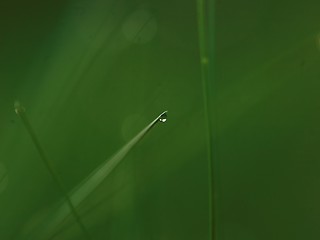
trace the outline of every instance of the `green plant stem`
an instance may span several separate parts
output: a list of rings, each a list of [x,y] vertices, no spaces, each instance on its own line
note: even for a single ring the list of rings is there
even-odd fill
[[[214,187],[213,154],[213,150],[212,143],[213,145],[210,114],[211,108],[209,98],[209,71],[208,64],[211,60],[208,55],[208,33],[207,29],[208,23],[208,18],[206,10],[208,3],[204,0],[197,0],[198,22],[199,49],[200,53],[201,77],[202,81],[203,93],[204,115],[205,119],[206,132],[207,146],[208,168],[209,206],[209,239],[214,240],[216,235],[215,226],[216,226],[214,216],[215,216],[214,201]]]
[[[32,140],[32,141],[36,148],[40,156],[40,157],[47,169],[57,186],[63,196],[64,196],[67,203],[78,225],[82,231],[86,239],[91,239],[87,230],[83,223],[72,202],[71,199],[62,182],[58,175],[54,169],[39,141],[25,112],[25,110],[19,103],[15,103],[15,111],[17,115],[21,118],[23,124]]]

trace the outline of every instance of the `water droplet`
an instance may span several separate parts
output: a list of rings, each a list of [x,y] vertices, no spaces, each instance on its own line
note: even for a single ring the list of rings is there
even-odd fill
[[[24,112],[25,112],[25,110],[23,106],[21,105],[19,101],[15,101],[14,106],[15,111],[17,115],[19,115]]]
[[[166,111],[160,115],[159,120],[159,121],[163,123],[167,121],[167,111]]]

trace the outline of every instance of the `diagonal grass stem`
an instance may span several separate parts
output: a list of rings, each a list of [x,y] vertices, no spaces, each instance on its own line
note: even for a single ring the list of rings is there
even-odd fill
[[[68,206],[78,225],[86,239],[90,239],[90,238],[89,234],[78,213],[77,212],[75,207],[59,176],[52,165],[52,164],[49,160],[42,146],[41,145],[39,140],[29,120],[26,115],[24,107],[18,102],[16,102],[14,106],[16,114],[21,118],[22,122],[28,133],[36,149],[39,154],[41,159],[58,188],[61,193],[64,197]]]

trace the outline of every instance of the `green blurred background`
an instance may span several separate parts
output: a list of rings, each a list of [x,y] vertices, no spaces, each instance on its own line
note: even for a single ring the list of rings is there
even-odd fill
[[[212,91],[216,93],[217,140],[219,174],[217,182],[220,196],[218,203],[218,225],[219,239],[228,240],[265,240],[302,239],[315,240],[320,238],[320,193],[319,189],[320,179],[320,156],[319,152],[320,134],[320,99],[319,95],[320,83],[320,17],[319,13],[320,3],[312,0],[300,1],[231,0],[223,1],[216,0],[215,21],[215,87]]]
[[[13,110],[13,101],[20,99],[41,142],[68,190],[72,189],[102,162],[118,150],[164,110],[169,110],[168,122],[157,126],[129,154],[120,165],[78,209],[84,223],[93,239],[174,240],[181,239],[204,240],[209,238],[207,131],[204,107],[200,64],[196,1],[106,0],[58,1],[20,1],[0,3],[0,229],[0,239],[30,239],[30,235],[44,219],[50,217],[50,208],[63,198],[43,164],[22,123]],[[207,9],[210,14],[209,29],[211,51],[209,57],[209,112],[214,146],[209,146],[214,150],[216,235],[218,240],[319,239],[320,197],[319,129],[320,45],[320,4],[316,1],[216,0],[214,8]],[[82,233],[70,218],[51,239],[83,239]]]

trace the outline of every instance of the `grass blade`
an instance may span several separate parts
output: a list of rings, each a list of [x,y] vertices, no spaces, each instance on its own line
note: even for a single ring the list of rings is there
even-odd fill
[[[142,130],[125,145],[117,152],[110,158],[105,161],[98,167],[93,171],[83,181],[68,194],[69,200],[58,204],[52,211],[52,214],[49,215],[32,233],[30,233],[31,239],[47,239],[53,236],[54,238],[58,226],[71,214],[73,214],[73,212],[69,205],[68,201],[71,202],[74,209],[80,205],[110,174],[119,164],[121,162],[134,146],[136,146],[151,129],[159,122],[165,122],[167,118],[167,111],[165,111],[156,118],[148,125]]]
[[[209,38],[208,33],[209,19],[208,12],[213,10],[207,7],[212,7],[210,3],[214,1],[204,0],[197,0],[198,32],[199,43],[200,59],[201,71],[201,75],[203,90],[203,99],[205,120],[206,130],[207,148],[208,166],[208,175],[209,207],[209,239],[216,240],[216,225],[214,216],[216,215],[214,207],[215,206],[214,199],[214,180],[213,157],[214,153],[213,148],[212,129],[211,125],[212,121],[210,112],[212,108],[211,107],[209,97],[209,69],[208,67],[209,61],[213,62],[212,55],[209,58]],[[211,11],[211,15],[214,13]]]
[[[107,160],[89,175],[86,180],[81,183],[71,194],[72,201],[76,205],[80,204],[96,187],[107,177],[124,158],[128,153],[146,134],[148,132],[159,122],[162,122],[163,117],[168,112],[166,111],[161,114],[147,126],[134,137],[115,154],[111,158]]]

